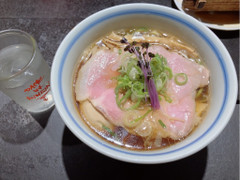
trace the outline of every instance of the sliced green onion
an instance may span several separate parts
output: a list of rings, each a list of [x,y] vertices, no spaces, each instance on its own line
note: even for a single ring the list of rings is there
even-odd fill
[[[118,105],[120,104],[119,99],[119,92],[121,88],[124,88],[124,84],[121,84],[117,85],[117,87],[115,89],[116,101]],[[119,103],[118,104],[118,102],[119,102]]]
[[[136,28],[135,32],[148,32],[149,30],[149,29],[145,27],[142,27],[137,29]]]
[[[130,70],[129,74],[129,78],[132,80],[135,80],[139,78],[137,77],[141,75],[138,70],[134,67]]]
[[[135,102],[138,101],[139,98],[137,97],[136,96],[133,92],[131,95],[131,101]]]
[[[165,93],[160,94],[164,97],[165,101],[167,101],[169,103],[173,102],[172,101],[172,99]]]
[[[106,130],[111,136],[115,136],[115,133],[109,128],[103,124],[102,123],[102,128]]]
[[[186,84],[188,80],[188,76],[184,73],[178,73],[176,74],[175,75],[174,80],[176,84],[181,86]],[[181,80],[182,79],[184,80]]]
[[[119,108],[123,110],[122,104],[124,104],[131,95],[131,92],[132,91],[128,90],[123,97],[119,100],[119,94],[116,94],[116,102]]]
[[[165,130],[166,126],[162,121],[163,120],[158,120],[159,123]]]
[[[172,79],[173,75],[171,68],[167,66],[164,67],[165,71],[169,72],[168,73],[168,78],[171,79]]]
[[[151,59],[150,64],[151,68],[154,74],[154,76],[158,76],[160,73],[164,71],[164,64],[163,60],[164,62],[163,58],[164,59],[161,55],[160,57],[159,54],[157,54]]]
[[[138,99],[138,100],[135,104],[125,110],[134,110],[138,108],[141,102],[141,99]]]
[[[165,67],[166,65],[167,67],[167,61],[165,57],[161,56],[161,59]]]
[[[198,89],[195,97],[196,98],[200,97],[203,91],[203,88],[199,88],[201,89]]]
[[[134,82],[131,88],[133,94],[138,98],[146,98],[144,97],[148,94],[145,92],[144,91],[144,84],[142,82],[136,81],[138,82]]]
[[[168,79],[168,77],[166,73],[162,72],[159,77],[162,81],[163,85],[161,89],[164,87]]]
[[[126,101],[131,95],[131,90],[128,90],[125,94],[120,100],[119,102],[121,103]]]
[[[138,118],[134,119],[135,120],[130,121],[130,123],[136,123],[141,120],[145,118],[145,117],[153,110],[151,109],[149,110],[143,115]]]
[[[163,88],[163,84],[161,79],[159,77],[156,81],[155,79],[156,88],[158,92]]]
[[[121,55],[122,53],[122,49],[118,49],[118,54]]]

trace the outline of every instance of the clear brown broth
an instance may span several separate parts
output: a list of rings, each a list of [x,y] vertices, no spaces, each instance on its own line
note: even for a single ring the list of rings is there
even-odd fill
[[[130,149],[135,150],[150,150],[159,149],[159,147],[155,147],[153,146],[150,148],[145,146],[144,143],[145,139],[142,137],[129,133],[125,128],[118,126],[114,126],[111,133],[103,129],[99,130],[92,126],[89,122],[84,113],[79,107],[80,107],[80,103],[76,101],[76,107],[80,115],[86,124],[91,130],[102,138],[102,139],[107,141],[113,144],[121,147]],[[209,90],[209,86],[205,86],[203,89],[201,96],[195,99],[196,101],[208,103],[210,94]],[[160,149],[165,148],[177,143],[181,141],[187,137],[183,138],[178,140],[174,140],[170,138],[163,138],[162,141]],[[75,86],[75,82],[77,77],[77,73],[84,64],[85,60],[80,57],[80,62],[78,62],[78,65],[75,71],[74,77],[73,88],[73,94],[75,99],[76,99],[74,86]],[[190,60],[194,60],[198,63],[204,64],[203,60],[198,56],[199,57],[192,58],[194,57],[189,57]],[[131,33],[135,31],[135,29],[126,29],[123,33],[122,29],[119,34],[124,35],[128,34],[126,33]],[[203,120],[207,112],[207,108],[201,115],[201,116]],[[98,40],[90,46],[90,49],[97,44],[95,43],[99,42],[99,38]],[[195,126],[188,136],[198,127]],[[161,35],[162,35],[166,34],[161,32],[161,33]],[[171,35],[167,35],[168,37]]]

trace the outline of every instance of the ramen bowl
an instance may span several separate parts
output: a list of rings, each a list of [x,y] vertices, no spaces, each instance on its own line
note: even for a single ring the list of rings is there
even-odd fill
[[[237,96],[237,81],[235,69],[231,58],[228,52],[222,43],[215,34],[202,24],[193,18],[176,10],[158,5],[139,3],[134,4],[128,4],[112,7],[93,14],[75,26],[66,36],[60,45],[54,58],[51,73],[51,85],[56,107],[67,127],[71,130],[73,134],[90,147],[102,154],[123,161],[135,163],[145,164],[164,163],[174,161],[191,155],[199,151],[205,147],[217,137],[222,131],[231,117],[235,104]],[[210,71],[210,89],[211,99],[207,115],[201,124],[185,139],[171,146],[157,150],[149,150],[138,151],[120,147],[106,141],[100,137],[89,128],[80,116],[76,106],[73,87],[74,74],[74,70],[80,55],[86,47],[100,37],[115,29],[128,28],[130,27],[147,27],[160,29],[164,32],[168,32],[179,37],[192,46],[197,49]]]

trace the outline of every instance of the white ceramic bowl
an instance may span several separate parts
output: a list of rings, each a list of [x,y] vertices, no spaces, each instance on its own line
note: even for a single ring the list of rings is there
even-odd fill
[[[127,162],[150,164],[151,163],[161,163],[168,162],[180,159],[190,155],[200,150],[205,147],[219,135],[228,122],[235,106],[237,94],[237,81],[235,69],[230,56],[228,52],[222,43],[215,34],[202,24],[193,18],[176,10],[170,8],[157,5],[140,3],[136,4],[127,4],[113,7],[103,10],[92,15],[81,22],[72,29],[63,40],[56,53],[52,67],[51,78],[51,82],[52,90],[57,109],[68,128],[82,141],[95,150],[110,157]],[[209,112],[201,125],[183,141],[167,148],[161,150],[147,151],[134,151],[121,148],[111,144],[105,141],[92,132],[81,119],[75,106],[75,101],[73,97],[72,80],[73,82],[73,71],[79,56],[86,47],[97,38],[114,29],[118,29],[126,27],[146,27],[157,28],[178,36],[195,47],[202,56],[211,72],[211,94],[212,94]]]

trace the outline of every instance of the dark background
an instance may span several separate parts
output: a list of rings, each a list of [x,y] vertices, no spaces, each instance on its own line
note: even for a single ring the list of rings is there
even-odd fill
[[[151,179],[149,178],[168,179],[221,180],[235,180],[239,179],[239,106],[238,101],[233,115],[229,123],[221,134],[209,145],[198,153],[184,159],[169,163],[153,165],[141,165],[122,162],[104,156],[91,149],[79,140],[67,129],[55,108],[52,112],[44,114],[40,118],[36,120],[27,112],[9,98],[0,92],[0,179],[91,179]],[[37,42],[40,50],[48,64],[51,66],[55,52],[66,34],[78,23],[90,15],[105,8],[124,3],[142,2],[153,3],[176,8],[174,2],[167,0],[148,0],[144,1],[132,0],[120,1],[122,0],[0,0],[0,30],[10,29],[8,28],[20,29],[33,35]],[[234,62],[238,76],[239,74],[239,31],[226,31],[212,30],[221,40],[228,50]]]

